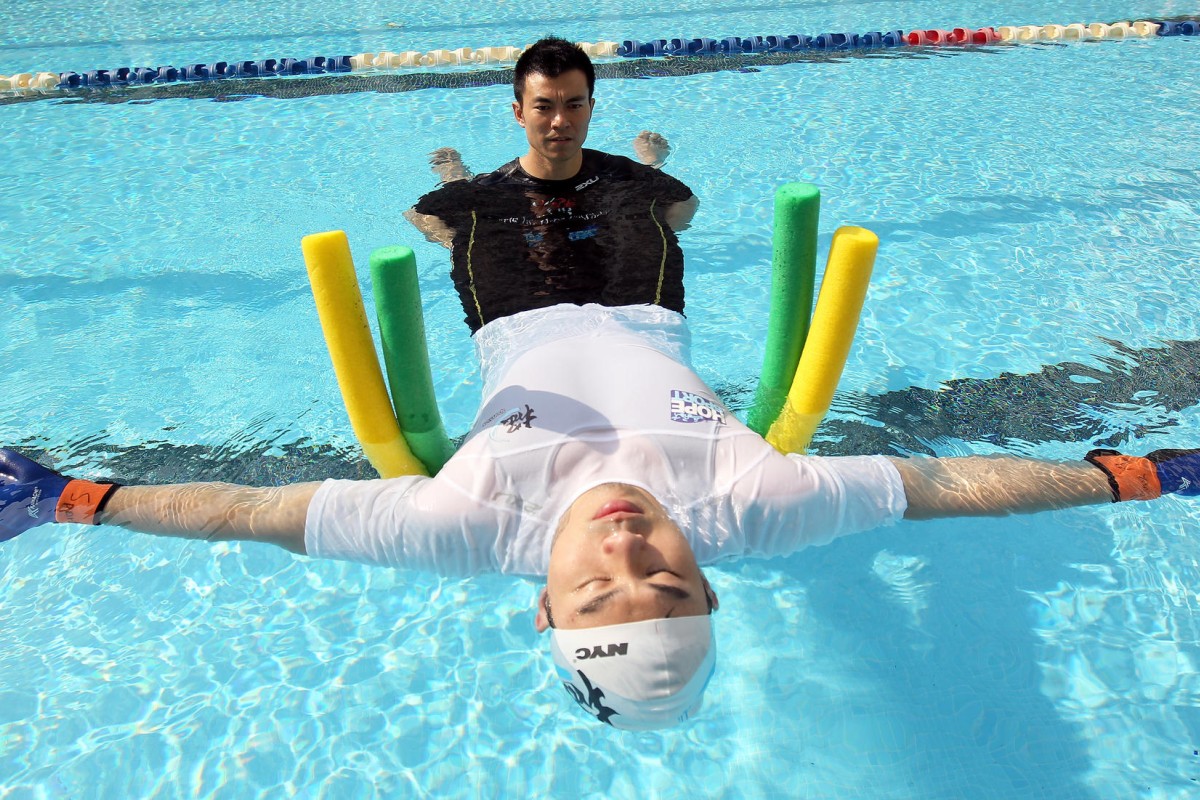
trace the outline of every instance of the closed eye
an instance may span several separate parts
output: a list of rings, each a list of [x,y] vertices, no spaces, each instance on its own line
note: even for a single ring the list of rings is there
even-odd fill
[[[602,610],[612,598],[625,590],[618,588],[606,592],[592,599],[579,608],[576,612],[576,616],[583,616],[596,613]],[[688,601],[692,595],[685,589],[665,584],[650,583],[649,586],[657,592],[670,598],[680,601]]]

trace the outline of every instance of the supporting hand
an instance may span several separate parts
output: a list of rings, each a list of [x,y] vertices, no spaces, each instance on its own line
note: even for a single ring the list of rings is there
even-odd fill
[[[643,130],[633,140],[633,148],[639,162],[657,169],[664,164],[671,151],[671,147],[666,138],[657,133]]]
[[[77,522],[95,525],[97,514],[111,493],[117,488],[117,484],[99,484],[88,481],[72,479],[33,461],[12,450],[0,448],[0,541],[6,541],[34,527],[53,522]]]
[[[431,169],[438,177],[442,184],[461,180],[469,180],[473,175],[463,162],[460,154],[455,148],[443,147],[435,150],[430,154],[430,161]]]
[[[1200,449],[1165,449],[1153,451],[1143,457],[1126,456],[1114,450],[1098,449],[1088,453],[1085,459],[1107,475],[1112,492],[1113,502],[1154,499],[1164,494],[1179,494],[1185,496],[1200,496]]]

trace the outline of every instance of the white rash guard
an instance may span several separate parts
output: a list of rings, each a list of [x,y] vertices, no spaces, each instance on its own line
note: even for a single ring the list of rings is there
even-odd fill
[[[617,482],[638,486],[656,497],[688,538],[700,565],[729,558],[779,556],[847,534],[891,523],[903,516],[906,502],[900,475],[885,457],[825,458],[781,455],[727,411],[689,366],[689,332],[681,315],[656,306],[605,307],[558,305],[489,322],[474,335],[484,376],[483,405],[463,445],[436,476],[364,481],[328,480],[319,489],[308,510],[305,539],[309,555],[461,575],[492,571],[522,575],[546,575],[556,523],[576,497],[599,484]]]

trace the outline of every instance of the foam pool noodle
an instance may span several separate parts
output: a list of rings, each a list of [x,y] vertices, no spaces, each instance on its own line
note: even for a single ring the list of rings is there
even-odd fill
[[[308,235],[302,239],[302,249],[320,320],[337,379],[353,430],[369,461],[382,478],[402,475],[427,474],[421,462],[412,454],[401,433],[382,376],[346,236],[341,230]]]
[[[814,184],[795,182],[780,186],[775,196],[770,308],[764,362],[753,406],[747,418],[747,426],[764,436],[784,406],[808,331],[813,299],[820,192]]]
[[[864,228],[844,227],[836,231],[831,245],[826,268],[808,336],[784,408],[766,436],[767,442],[783,453],[803,453],[828,410],[847,358],[859,320],[878,246],[878,236]]]
[[[410,248],[396,246],[377,249],[369,256],[374,298],[380,329],[386,373],[396,417],[403,435],[413,454],[420,460],[431,475],[436,473],[453,453],[453,447],[445,432],[435,396],[423,320],[415,256]]]

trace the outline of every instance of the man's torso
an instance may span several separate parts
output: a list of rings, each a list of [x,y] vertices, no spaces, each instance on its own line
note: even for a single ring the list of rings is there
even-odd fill
[[[502,316],[563,303],[615,306],[648,303],[683,312],[683,257],[676,236],[665,221],[667,208],[692,196],[690,190],[676,179],[626,158],[584,149],[583,167],[573,179],[547,182],[526,174],[516,159],[494,172],[449,184],[421,198],[414,209],[419,213],[435,216],[454,231],[452,276],[472,331]]]

